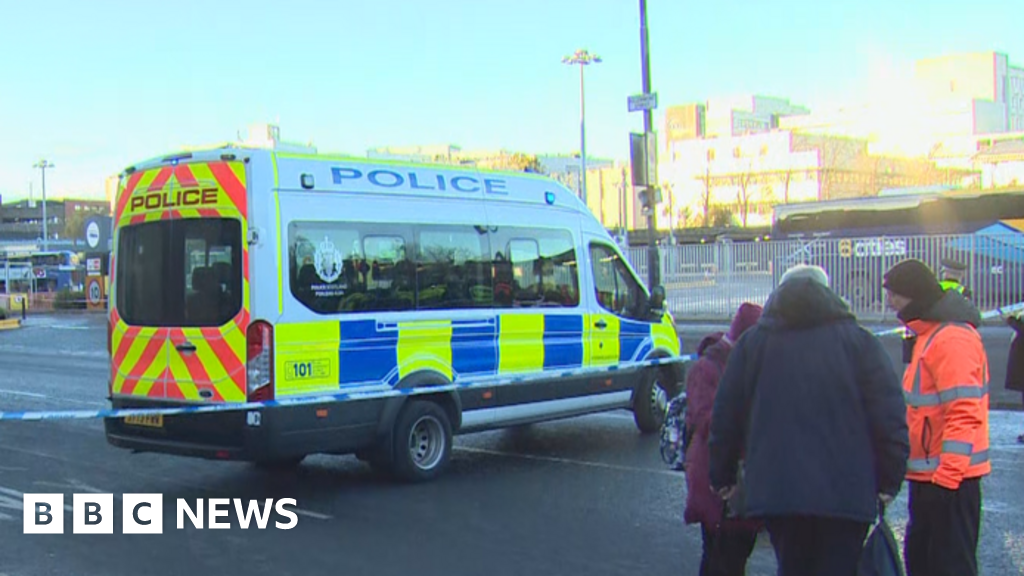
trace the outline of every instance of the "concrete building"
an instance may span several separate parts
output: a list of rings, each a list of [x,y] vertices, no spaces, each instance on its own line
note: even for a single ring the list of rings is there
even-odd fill
[[[772,206],[778,204],[877,195],[882,188],[959,183],[966,171],[937,168],[928,160],[870,155],[867,140],[825,135],[796,133],[785,129],[768,132],[718,138],[698,139],[673,143],[668,158],[658,166],[665,193],[661,209],[670,211],[672,218],[663,225],[698,226],[731,223],[743,226],[763,226],[771,224]]]
[[[724,137],[765,132],[779,127],[780,119],[792,116],[801,116],[811,113],[807,108],[793,105],[786,99],[756,95],[739,96],[709,99],[706,104],[706,137]]]
[[[671,106],[666,109],[663,133],[665,142],[665,149],[669,148],[670,143],[705,137],[706,133],[706,104],[688,104],[686,105]]]
[[[766,132],[778,128],[780,119],[791,116],[802,116],[811,113],[807,108],[793,105],[786,99],[755,95],[713,98],[704,103],[694,103],[667,107],[665,114],[662,150],[669,150],[673,143],[694,139],[733,136]]]
[[[61,200],[52,200],[48,199],[46,203],[47,219],[47,232],[50,240],[64,240],[71,236],[80,235],[81,230],[75,230],[90,214],[110,215],[110,206],[106,201],[65,199]],[[0,205],[0,242],[21,241],[35,241],[42,238],[42,201],[30,200],[22,200]]]
[[[973,161],[975,168],[981,172],[981,186],[985,189],[994,189],[1024,186],[1024,137],[999,141],[975,154]]]

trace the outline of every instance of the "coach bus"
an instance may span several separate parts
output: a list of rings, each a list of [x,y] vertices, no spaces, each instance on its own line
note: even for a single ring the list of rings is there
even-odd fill
[[[796,262],[816,263],[828,269],[838,289],[858,310],[878,310],[884,300],[880,280],[886,269],[904,258],[920,258],[937,269],[942,260],[956,260],[967,267],[967,282],[979,306],[990,309],[1024,300],[1024,189],[1004,191],[958,191],[873,197],[782,205],[775,208],[772,235],[773,239],[793,241],[773,265],[777,274]]]

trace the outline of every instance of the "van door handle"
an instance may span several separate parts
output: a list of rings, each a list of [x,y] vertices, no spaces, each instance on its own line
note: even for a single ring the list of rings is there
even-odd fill
[[[186,341],[176,346],[176,349],[182,352],[195,352],[197,349],[195,345],[190,342]]]
[[[608,326],[605,320],[602,319],[595,322],[594,326],[600,329],[604,329]]]

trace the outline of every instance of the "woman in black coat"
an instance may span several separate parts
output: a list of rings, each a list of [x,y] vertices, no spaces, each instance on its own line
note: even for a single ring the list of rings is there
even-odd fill
[[[1018,391],[1024,393],[1024,335],[1024,313],[1019,313],[1007,317],[1007,323],[1015,332],[1009,350],[1005,385],[1006,389]],[[1024,433],[1017,437],[1018,443],[1024,443]]]

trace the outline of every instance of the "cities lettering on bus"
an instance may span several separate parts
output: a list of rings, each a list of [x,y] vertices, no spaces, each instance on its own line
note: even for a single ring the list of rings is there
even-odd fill
[[[872,240],[855,241],[853,247],[853,253],[856,257],[887,256],[885,257],[898,256],[903,256],[907,255],[906,240],[886,240],[876,239]]]
[[[136,211],[141,209],[150,210],[165,209],[217,204],[218,198],[218,188],[195,188],[164,192],[159,192],[132,197],[130,205],[132,211]]]
[[[339,185],[349,182],[357,182],[364,181],[375,187],[391,189],[406,187],[413,190],[446,191],[450,189],[459,192],[473,193],[482,191],[491,194],[508,194],[507,181],[499,178],[479,178],[464,175],[454,176],[442,174],[426,174],[414,172],[401,172],[392,170],[376,169],[365,173],[360,169],[345,167],[335,167],[331,169],[333,183]]]

